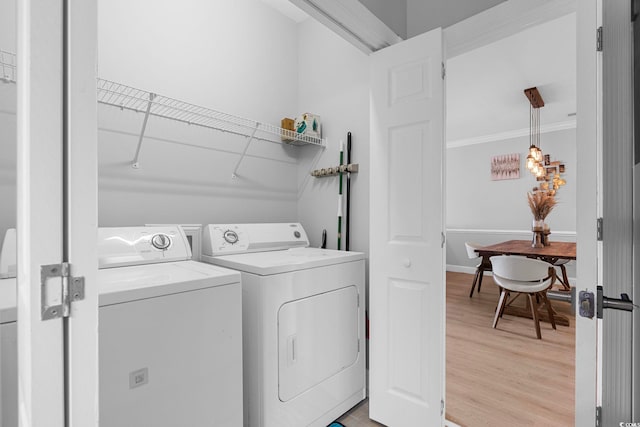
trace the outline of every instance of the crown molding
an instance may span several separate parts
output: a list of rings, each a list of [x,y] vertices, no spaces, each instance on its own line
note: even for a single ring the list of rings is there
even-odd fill
[[[492,142],[505,140],[528,136],[530,132],[530,128],[524,128],[515,130],[502,132],[480,136],[447,141],[446,146],[448,148],[454,148]],[[548,133],[576,128],[576,120],[569,120],[571,121],[559,122],[541,126],[540,130],[540,134]]]

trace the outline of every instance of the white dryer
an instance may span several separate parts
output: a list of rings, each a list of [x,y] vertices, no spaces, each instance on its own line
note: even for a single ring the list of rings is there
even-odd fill
[[[365,398],[364,283],[365,266],[363,253],[310,248],[306,234],[300,223],[280,224],[210,224],[204,228],[202,260],[242,272],[243,306],[243,330],[245,427],[279,427],[326,426]]]
[[[100,425],[107,427],[142,426],[166,427],[185,426],[203,427],[222,426],[235,427],[242,424],[242,358],[241,295],[240,274],[234,271],[193,261],[184,232],[178,227],[131,227],[127,228],[102,228],[98,230],[99,346]],[[0,297],[12,297],[12,303],[0,307],[0,322],[9,322],[14,328],[7,333],[2,323],[2,374],[16,372],[15,348],[4,347],[5,340],[15,340],[15,283],[10,287],[0,282]],[[18,427],[15,421],[17,386],[11,377],[6,390],[3,376],[1,401],[3,417],[2,427]]]

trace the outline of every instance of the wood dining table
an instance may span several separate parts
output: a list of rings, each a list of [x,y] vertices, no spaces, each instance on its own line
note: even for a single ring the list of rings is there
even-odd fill
[[[490,257],[501,255],[517,255],[540,259],[552,265],[561,260],[576,260],[576,242],[565,242],[553,241],[547,246],[540,248],[532,247],[532,242],[529,240],[510,240],[491,245],[477,248],[476,252],[483,258],[479,267],[482,275],[486,271],[491,271],[491,266]],[[505,308],[505,314],[510,314],[518,316],[532,318],[531,310],[525,298],[525,306],[510,305]],[[569,320],[566,316],[556,313],[554,309],[554,317],[556,324],[567,326],[569,325]],[[546,310],[541,310],[539,313],[540,320],[549,322],[550,320]],[[551,286],[555,283],[555,268],[551,266],[550,272],[553,276]],[[563,284],[563,290],[570,291],[568,284]]]

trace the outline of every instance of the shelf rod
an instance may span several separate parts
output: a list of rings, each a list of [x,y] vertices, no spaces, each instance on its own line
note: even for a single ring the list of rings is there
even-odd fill
[[[139,167],[139,157],[144,136],[153,101],[157,95],[151,92],[149,95],[149,101],[148,101],[144,119],[143,122],[135,155],[132,165],[133,168],[138,169]]]
[[[249,146],[254,138],[255,135],[261,123],[257,122],[256,121],[255,127],[251,135],[249,136],[246,144],[240,158],[237,163],[232,174],[232,179],[236,179],[237,177],[237,172],[240,165],[245,156]]]

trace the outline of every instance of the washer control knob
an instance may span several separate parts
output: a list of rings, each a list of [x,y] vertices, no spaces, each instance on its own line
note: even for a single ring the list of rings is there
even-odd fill
[[[296,238],[300,238],[301,237],[301,233],[300,232],[296,230],[295,232],[294,230],[294,235]]]
[[[166,250],[171,244],[171,239],[168,235],[164,234],[157,234],[152,237],[151,242],[153,246],[157,249],[162,250]]]
[[[239,238],[236,232],[232,230],[226,230],[223,234],[224,238],[227,243],[234,244],[238,242]]]

